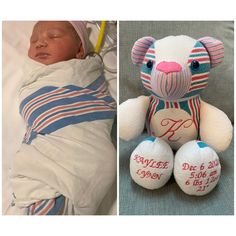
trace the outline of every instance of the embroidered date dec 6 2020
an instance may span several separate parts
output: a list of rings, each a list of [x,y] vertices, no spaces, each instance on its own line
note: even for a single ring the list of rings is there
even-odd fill
[[[198,192],[202,192],[206,190],[209,186],[211,184],[218,180],[220,174],[216,169],[216,167],[220,164],[218,160],[213,160],[215,161],[209,161],[207,165],[205,164],[207,163],[201,163],[201,165],[200,166],[192,165],[186,162],[182,164],[182,170],[184,171],[188,171],[189,173],[189,175],[185,183],[186,186],[192,186],[197,187],[196,191]]]

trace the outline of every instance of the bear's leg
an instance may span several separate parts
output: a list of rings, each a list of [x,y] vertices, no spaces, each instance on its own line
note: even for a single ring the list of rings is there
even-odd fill
[[[148,137],[141,142],[135,149],[131,155],[130,160],[130,173],[133,180],[139,185],[145,188],[150,189],[157,189],[165,185],[171,176],[173,169],[173,164],[174,156],[171,147],[164,141],[158,138],[152,137]]]
[[[174,176],[176,181],[179,186],[186,194],[199,196],[204,195],[208,193],[213,190],[219,180],[221,171],[221,167],[218,156],[214,150],[202,141],[194,140],[186,143],[178,150],[175,156],[174,167]]]

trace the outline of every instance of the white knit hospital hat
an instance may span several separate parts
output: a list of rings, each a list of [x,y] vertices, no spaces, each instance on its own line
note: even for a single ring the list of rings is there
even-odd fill
[[[80,39],[82,43],[82,47],[84,52],[84,56],[86,56],[88,52],[89,42],[89,38],[86,26],[86,23],[87,25],[86,21],[69,21],[74,28],[80,38]]]

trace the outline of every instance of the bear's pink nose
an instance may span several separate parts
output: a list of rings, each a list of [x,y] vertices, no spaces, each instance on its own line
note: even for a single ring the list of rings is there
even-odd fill
[[[171,72],[180,72],[182,68],[181,65],[175,62],[168,62],[162,61],[164,62],[160,62],[157,66],[156,69],[167,74]]]

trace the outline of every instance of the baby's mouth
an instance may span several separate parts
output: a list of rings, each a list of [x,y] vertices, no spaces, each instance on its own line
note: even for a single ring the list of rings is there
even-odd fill
[[[51,55],[48,53],[42,52],[40,52],[36,54],[35,57],[39,59],[45,59],[49,56]]]

